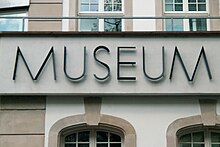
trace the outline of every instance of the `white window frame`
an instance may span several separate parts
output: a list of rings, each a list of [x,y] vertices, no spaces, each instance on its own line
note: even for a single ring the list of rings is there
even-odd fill
[[[74,133],[84,132],[85,131],[89,131],[90,133],[90,135],[89,142],[79,142],[82,143],[89,143],[89,147],[95,147],[97,146],[96,137],[96,133],[97,131],[108,132],[108,134],[110,133],[115,134],[121,137],[121,142],[117,142],[117,143],[121,143],[121,147],[124,147],[124,139],[122,133],[118,131],[109,129],[99,128],[95,127],[93,128],[83,129],[82,127],[80,130],[80,128],[72,130],[70,130],[66,132],[64,132],[66,133],[61,135],[63,135],[61,141],[61,147],[65,147],[65,137]],[[110,143],[116,143],[114,142],[110,142],[110,138],[108,138],[108,142],[102,142],[106,144],[107,143],[108,143],[108,147]]]
[[[99,10],[97,11],[82,11],[80,10],[81,4],[80,0],[79,0],[78,7],[78,16],[83,17],[106,17],[104,16],[111,17],[123,17],[124,15],[124,0],[122,0],[122,11],[104,11],[104,0],[98,0],[99,2]],[[98,31],[105,31],[104,28],[104,19],[99,19],[98,22]],[[122,26],[121,30],[124,31],[124,19],[122,19],[121,22],[121,26]],[[82,30],[81,30],[80,25],[80,19],[78,22],[78,27],[79,25],[78,29],[79,31],[84,31]]]
[[[99,3],[98,7],[98,11],[82,11],[80,10],[81,6],[81,2],[80,1],[82,0],[79,0],[78,7],[78,11],[79,9],[78,14],[78,15],[85,14],[90,15],[88,14],[92,15],[95,15],[100,14],[98,15],[103,14],[116,14],[121,15],[119,14],[124,14],[124,0],[122,0],[122,11],[104,11],[104,0],[98,0],[98,5]]]
[[[194,17],[192,16],[199,17],[197,16],[204,17],[202,16],[207,17],[209,14],[209,0],[206,0],[206,11],[189,11],[188,6],[188,0],[183,0],[183,11],[165,11],[165,0],[163,0],[164,16],[168,16],[172,17],[173,16],[177,17],[178,16],[183,17],[187,16],[190,17]],[[189,20],[190,19],[183,19],[183,31],[190,31]],[[210,29],[210,19],[205,20],[207,21],[207,31],[211,30]],[[164,29],[166,32],[166,21],[164,21]]]
[[[209,0],[206,0],[206,11],[189,11],[188,5],[188,3],[189,5],[188,0],[183,0],[183,11],[166,11],[165,8],[166,5],[165,0],[163,0],[163,6],[165,15],[167,13],[180,13],[178,14],[187,13],[192,13],[193,14],[194,13],[199,14],[197,13],[205,14],[203,13],[207,14],[209,11]]]
[[[202,128],[198,127],[200,128],[193,128],[185,130],[182,130],[181,133],[180,132],[177,136],[178,140],[178,147],[179,147],[180,142],[179,140],[182,135],[186,135],[188,134],[192,135],[193,133],[200,132],[204,132],[204,141],[205,147],[211,147],[212,142],[211,141],[211,133],[214,132],[220,133],[220,130],[219,129],[209,128]],[[190,142],[191,144],[192,147],[192,143],[193,143],[192,141]]]

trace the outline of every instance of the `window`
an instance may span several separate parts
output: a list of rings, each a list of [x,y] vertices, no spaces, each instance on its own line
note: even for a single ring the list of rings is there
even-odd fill
[[[198,129],[194,131],[189,132],[184,134],[179,135],[178,140],[179,141],[178,144],[179,144],[178,147],[220,147],[220,131],[214,129],[208,128],[204,128],[202,129]]]
[[[165,11],[183,11],[183,0],[165,0]]]
[[[122,140],[121,136],[117,133],[109,131],[97,129],[93,128],[93,129],[77,131],[69,133],[69,134],[64,136],[64,147],[122,147]]]
[[[207,29],[207,20],[204,18],[191,18],[190,20],[189,18],[190,31],[206,31]]]
[[[179,19],[175,18],[171,19],[166,19],[165,22],[165,27],[166,31],[206,31],[208,30],[207,23],[207,19],[204,18],[208,16],[207,5],[207,0],[164,0],[164,15],[168,17],[173,17],[171,16],[180,17],[184,17],[186,16],[191,18],[189,19]],[[195,17],[205,17],[203,18],[197,18]],[[194,19],[193,17],[194,17],[196,18]]]
[[[0,31],[24,31],[26,26],[25,23],[25,21],[23,19],[19,18],[17,19],[13,18],[13,19],[11,18],[6,18],[8,17],[22,17],[26,16],[26,13],[24,12],[16,12],[18,13],[6,14],[0,15],[0,16],[5,17],[7,17],[5,18],[1,18],[0,21]]]
[[[0,31],[23,31],[27,29],[27,20],[21,18],[27,16],[27,12],[30,1],[31,0],[2,0],[0,3]],[[18,17],[20,18],[15,18]]]
[[[206,0],[188,0],[188,10],[191,11],[206,11]]]
[[[181,19],[167,19],[166,22],[166,31],[183,31],[183,20]]]
[[[122,21],[120,18],[116,18],[123,16],[123,0],[80,0],[80,9],[79,16],[84,17],[82,16],[95,17],[90,19],[87,18],[83,19],[82,18],[79,22],[79,30],[82,31],[104,31],[109,32],[122,31]],[[107,16],[110,18],[99,19],[96,19],[97,18],[94,18],[98,16],[104,17]]]

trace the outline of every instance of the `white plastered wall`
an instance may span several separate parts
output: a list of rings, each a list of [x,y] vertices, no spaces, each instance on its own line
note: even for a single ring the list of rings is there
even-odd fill
[[[103,97],[102,99],[101,114],[105,114],[110,115],[121,118],[126,120],[132,124],[136,131],[137,137],[137,147],[147,146],[152,147],[166,147],[166,132],[168,127],[173,121],[177,119],[195,115],[201,115],[198,98],[194,98],[193,96],[171,96],[165,96],[137,97],[133,96],[125,97],[126,96],[120,97],[110,96],[108,97]],[[45,137],[45,147],[47,147],[48,143],[48,138],[49,130],[54,123],[60,119],[67,117],[72,115],[83,114],[84,112],[83,98],[71,96],[67,97],[57,96],[51,96],[47,98],[46,110]]]
[[[155,6],[155,0],[133,0],[133,16],[136,17],[154,17],[156,16],[155,11],[156,13]],[[135,19],[133,23],[133,27],[134,31],[155,31],[156,29],[155,20],[153,19],[144,20],[142,19]]]

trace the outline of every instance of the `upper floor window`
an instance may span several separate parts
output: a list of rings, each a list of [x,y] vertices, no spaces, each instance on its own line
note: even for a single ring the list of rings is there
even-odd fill
[[[208,16],[207,5],[207,1],[209,0],[164,0],[164,11],[165,9],[164,15],[170,17],[170,19],[166,19],[164,20],[165,24],[164,27],[166,31],[207,31],[208,29],[208,22],[206,18],[204,18]],[[186,16],[191,18],[173,18],[171,19],[172,16],[179,17],[177,16],[181,17]],[[200,18],[195,18],[197,17],[202,17]]]
[[[219,130],[215,130],[210,128],[204,128],[202,129],[197,129],[193,131],[187,132],[183,134],[179,135],[178,140],[178,147],[220,147],[220,132]]]
[[[122,12],[122,0],[80,0],[80,12]]]
[[[188,0],[188,10],[191,11],[206,11],[206,0]]]
[[[21,18],[27,16],[27,12],[30,1],[31,0],[2,0],[0,3],[0,17],[1,15],[0,22],[0,31],[23,31],[27,30],[27,20]]]
[[[93,129],[84,130],[71,132],[64,136],[64,142],[63,146],[66,147],[122,147],[122,139],[120,135],[120,134],[114,132],[103,130],[93,128]]]
[[[165,8],[165,12],[174,12],[172,11],[179,12],[190,12],[194,11],[199,12],[206,12],[207,10],[207,0],[165,0],[164,3]]]
[[[183,0],[165,0],[165,11],[183,11]]]
[[[109,17],[113,17],[113,18],[109,18],[97,19],[96,18],[90,19],[80,19],[79,24],[79,30],[82,31],[97,31],[114,32],[118,32],[122,31],[122,19],[118,18],[114,18],[115,17],[119,17],[123,16],[123,0],[80,0],[80,9],[79,16],[83,16],[94,17],[100,16],[105,17],[105,16]]]
[[[24,17],[27,15],[26,12],[12,12],[14,13],[4,14],[0,15],[1,16],[6,18],[1,18],[0,21],[0,31],[25,31],[27,27],[27,22],[23,19],[21,18]],[[20,17],[18,18],[12,18],[14,17]]]

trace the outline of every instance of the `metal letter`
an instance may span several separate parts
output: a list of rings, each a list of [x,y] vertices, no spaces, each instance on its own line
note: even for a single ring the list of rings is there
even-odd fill
[[[93,53],[93,54],[95,61],[96,61],[107,69],[108,71],[107,75],[105,77],[101,78],[95,75],[97,74],[94,74],[94,77],[99,80],[101,81],[105,80],[110,77],[110,70],[109,66],[105,63],[97,59],[96,55],[97,51],[101,50],[99,49],[103,49],[106,50],[109,54],[110,52],[110,50],[105,46],[100,46],[96,47]]]
[[[199,63],[202,56],[203,56],[205,63],[205,64],[209,78],[210,79],[212,79],[212,76],[211,71],[209,67],[208,61],[205,53],[204,47],[202,47],[202,48],[199,55],[195,68],[193,72],[193,74],[191,78],[190,78],[185,66],[179,52],[177,47],[175,47],[174,56],[173,55],[173,60],[171,68],[170,76],[169,79],[172,79],[172,76],[174,65],[175,60],[176,56],[179,58],[181,65],[183,68],[185,74],[188,80],[188,81],[192,82],[194,79]]]
[[[16,78],[17,67],[18,63],[19,55],[20,55],[28,71],[30,76],[31,76],[32,80],[36,81],[40,75],[43,69],[50,57],[51,56],[52,56],[53,64],[54,80],[56,80],[56,75],[55,64],[55,60],[53,47],[52,46],[47,56],[46,57],[46,58],[40,68],[35,77],[33,76],[27,63],[19,47],[17,47],[17,51],[16,55],[15,66],[13,76],[13,80],[17,79]]]
[[[119,56],[120,52],[120,49],[135,49],[135,47],[118,47],[117,50],[117,79],[120,80],[136,80],[136,77],[121,77],[120,74],[120,65],[131,65],[133,66],[137,63],[135,62],[121,62],[120,59],[120,54]]]
[[[86,67],[86,47],[84,47],[84,65],[83,72],[81,76],[74,78],[76,77],[71,77],[67,74],[66,67],[66,59],[67,61],[66,57],[67,53],[66,54],[67,50],[66,52],[66,47],[64,47],[64,68],[63,68],[65,75],[69,80],[74,81],[78,81],[82,79],[83,79],[84,75],[85,77]]]
[[[144,74],[149,80],[157,82],[158,81],[163,79],[164,77],[165,68],[164,53],[164,47],[162,47],[162,65],[163,63],[162,67],[162,71],[161,75],[160,75],[157,77],[151,77],[146,73],[145,64],[145,50],[143,46],[143,70]]]

